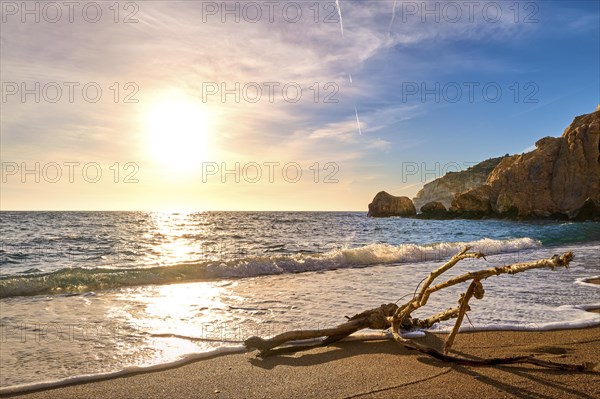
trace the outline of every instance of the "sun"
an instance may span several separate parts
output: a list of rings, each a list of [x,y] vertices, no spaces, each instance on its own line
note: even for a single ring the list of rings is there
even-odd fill
[[[210,114],[205,104],[194,98],[181,93],[175,92],[162,96],[147,109],[145,119],[147,138],[150,154],[155,162],[174,170],[182,171],[195,169],[210,156],[213,133],[213,122]]]

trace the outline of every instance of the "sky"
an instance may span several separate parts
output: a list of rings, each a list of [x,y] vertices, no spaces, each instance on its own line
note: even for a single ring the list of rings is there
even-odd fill
[[[592,112],[600,102],[600,6],[598,1],[357,1],[189,1],[1,2],[0,46],[0,106],[1,210],[150,210],[183,211],[232,210],[363,211],[378,191],[413,197],[423,184],[450,171],[462,170],[487,158],[529,151],[539,138],[560,135],[575,116]]]

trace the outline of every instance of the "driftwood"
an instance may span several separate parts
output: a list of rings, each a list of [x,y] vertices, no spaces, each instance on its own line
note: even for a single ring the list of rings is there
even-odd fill
[[[585,364],[577,365],[547,361],[528,356],[522,356],[474,360],[447,354],[452,346],[466,312],[470,310],[469,301],[472,297],[479,299],[483,298],[484,292],[482,281],[490,277],[502,274],[514,274],[533,269],[567,267],[573,258],[572,252],[567,252],[560,256],[556,255],[552,258],[497,267],[467,273],[433,285],[434,280],[454,266],[461,260],[469,258],[485,258],[481,252],[469,252],[471,248],[467,247],[437,269],[430,273],[412,299],[400,306],[394,303],[385,304],[350,317],[347,322],[332,328],[317,330],[299,330],[286,332],[268,339],[257,337],[250,337],[244,342],[248,350],[258,349],[260,358],[283,353],[294,352],[332,344],[362,329],[391,330],[393,339],[406,348],[418,351],[443,361],[470,366],[488,366],[504,364],[527,363],[544,367],[576,371],[594,371],[595,364]],[[416,310],[426,305],[430,295],[440,290],[469,281],[472,281],[465,293],[461,295],[458,307],[449,309],[425,319],[414,318],[410,315]],[[452,319],[457,319],[445,345],[444,354],[413,341],[401,337],[400,332],[420,328],[428,328],[439,322]],[[281,346],[287,343],[307,339],[323,338],[318,344],[304,345],[300,344]]]

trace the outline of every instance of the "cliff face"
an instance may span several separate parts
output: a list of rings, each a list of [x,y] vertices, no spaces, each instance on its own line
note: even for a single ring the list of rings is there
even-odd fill
[[[554,218],[578,220],[600,220],[600,105],[595,112],[576,117],[560,137],[546,137],[537,141],[535,150],[525,154],[490,159],[459,173],[450,173],[425,185],[414,200],[417,209],[407,197],[396,197],[384,192],[378,193],[369,207],[369,216],[415,216],[415,210],[423,208],[422,218],[493,217],[526,218]]]
[[[489,175],[486,184],[457,195],[452,204],[451,210],[456,213],[542,218],[553,217],[576,218],[585,204],[587,213],[597,218],[597,211],[589,210],[600,202],[600,110],[596,112],[576,117],[561,137],[547,137],[537,141],[535,151],[524,154],[504,158]]]
[[[424,185],[413,200],[416,209],[420,210],[421,207],[430,202],[439,202],[449,209],[456,194],[460,193],[479,186],[486,183],[489,175],[504,157],[499,157],[486,160],[463,171],[459,172],[450,172],[443,176]]]

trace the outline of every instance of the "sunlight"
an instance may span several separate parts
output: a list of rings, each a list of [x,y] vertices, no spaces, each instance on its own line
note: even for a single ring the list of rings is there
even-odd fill
[[[163,95],[154,102],[148,108],[144,116],[150,153],[156,162],[173,171],[188,171],[197,168],[211,153],[213,130],[213,116],[202,102],[179,91],[173,91]]]
[[[177,264],[187,262],[198,256],[198,246],[191,237],[196,234],[200,234],[203,230],[202,228],[198,229],[195,225],[198,221],[189,214],[181,212],[156,212],[152,214],[153,226],[156,232],[161,238],[153,247],[152,252],[158,255],[160,264]]]
[[[128,319],[128,323],[145,332],[146,346],[151,349],[143,355],[138,357],[137,365],[150,365],[179,359],[186,354],[206,351],[216,347],[215,343],[208,341],[191,341],[182,337],[213,340],[221,338],[219,327],[223,321],[222,311],[227,307],[222,301],[224,290],[218,283],[205,282],[156,286],[147,289],[135,288],[123,294],[123,299],[137,304],[122,315]],[[117,315],[121,312],[121,308],[116,308]]]
[[[193,320],[201,313],[206,312],[206,320],[212,320],[211,317],[216,317],[208,312],[207,309],[222,307],[220,296],[223,290],[213,283],[197,283],[168,285],[156,287],[153,298],[148,300],[145,311],[148,319],[153,320],[156,324],[154,329],[163,328],[168,328],[168,331],[183,334],[184,332],[188,335],[197,335],[199,326],[193,323],[189,324]]]

